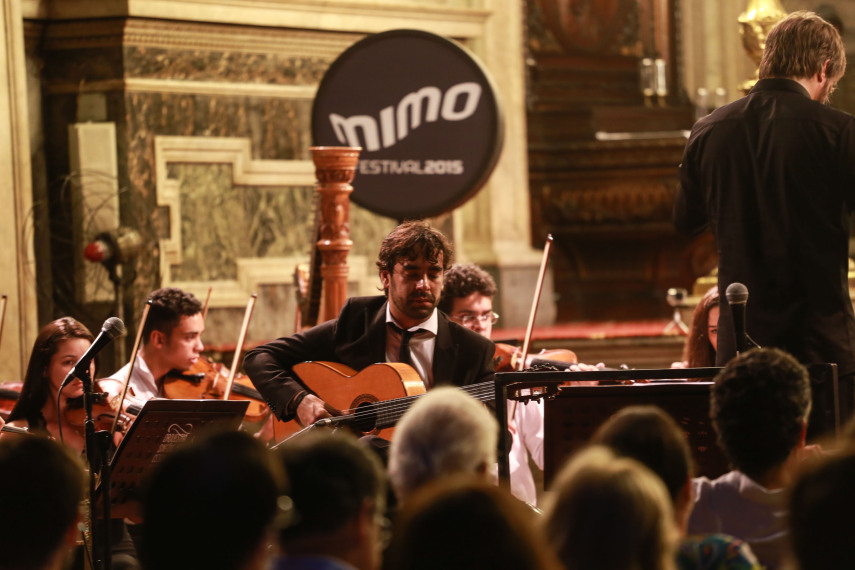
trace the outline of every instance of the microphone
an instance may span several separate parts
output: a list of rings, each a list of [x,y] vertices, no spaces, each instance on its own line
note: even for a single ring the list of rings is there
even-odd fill
[[[738,282],[733,282],[726,288],[726,299],[731,309],[735,336],[737,353],[741,353],[753,348],[759,348],[759,345],[748,336],[745,326],[745,314],[746,306],[749,294],[747,287],[743,284]]]
[[[122,336],[126,334],[126,328],[122,320],[116,317],[111,317],[105,321],[99,334],[84,354],[67,374],[60,387],[60,391],[75,378],[88,373],[91,361],[101,350],[115,338]]]

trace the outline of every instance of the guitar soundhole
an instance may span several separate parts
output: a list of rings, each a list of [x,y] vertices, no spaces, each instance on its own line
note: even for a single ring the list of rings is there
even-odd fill
[[[376,397],[370,394],[361,394],[355,398],[351,406],[356,412],[357,420],[354,425],[355,429],[366,434],[377,433],[380,431],[376,428],[377,422],[377,415],[374,404],[379,401]]]

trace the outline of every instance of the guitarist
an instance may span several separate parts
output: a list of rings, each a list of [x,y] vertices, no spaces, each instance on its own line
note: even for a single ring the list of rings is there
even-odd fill
[[[384,296],[349,298],[337,318],[291,336],[278,339],[248,351],[243,368],[279,419],[289,421],[296,418],[301,425],[308,425],[331,415],[325,403],[297,379],[291,367],[305,361],[332,361],[360,370],[376,362],[408,362],[418,372],[427,389],[439,384],[468,385],[492,380],[494,347],[491,341],[452,321],[436,309],[443,289],[444,274],[451,265],[453,257],[452,245],[446,236],[423,221],[408,221],[396,227],[382,242],[377,262]]]

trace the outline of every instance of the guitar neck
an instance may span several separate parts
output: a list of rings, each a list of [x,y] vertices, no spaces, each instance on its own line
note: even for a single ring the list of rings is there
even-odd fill
[[[378,429],[383,429],[395,426],[403,415],[417,399],[423,396],[423,394],[396,399],[378,402],[370,405],[372,413],[376,414],[376,425]],[[486,403],[494,400],[495,396],[495,383],[491,381],[481,383],[463,386],[459,387],[477,400]]]

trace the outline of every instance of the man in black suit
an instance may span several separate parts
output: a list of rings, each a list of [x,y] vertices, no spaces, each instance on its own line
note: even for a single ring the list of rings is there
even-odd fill
[[[784,349],[803,363],[836,362],[841,376],[841,402],[845,414],[853,404],[852,383],[855,372],[855,317],[848,287],[850,213],[855,205],[855,118],[825,104],[846,67],[846,54],[836,28],[810,12],[795,12],[780,22],[768,35],[756,85],[747,96],[717,110],[695,123],[680,168],[680,184],[673,216],[678,229],[692,235],[711,227],[719,253],[718,278],[721,299],[731,282],[745,283],[750,293],[745,319],[747,333],[760,344]],[[736,349],[731,310],[723,301],[719,317],[717,363],[722,366],[734,356]]]
[[[436,309],[442,291],[444,274],[453,261],[453,248],[445,235],[421,221],[410,221],[397,226],[382,242],[377,262],[380,278],[385,291],[385,296],[350,298],[343,307],[338,318],[289,337],[281,338],[248,351],[244,364],[246,372],[278,418],[286,421],[296,418],[304,426],[330,415],[321,399],[300,382],[291,370],[294,365],[307,361],[333,361],[360,370],[376,362],[405,362],[411,364],[419,374],[428,389],[435,385],[448,384],[463,386],[490,380],[493,374],[494,345],[491,341],[453,322]]]

